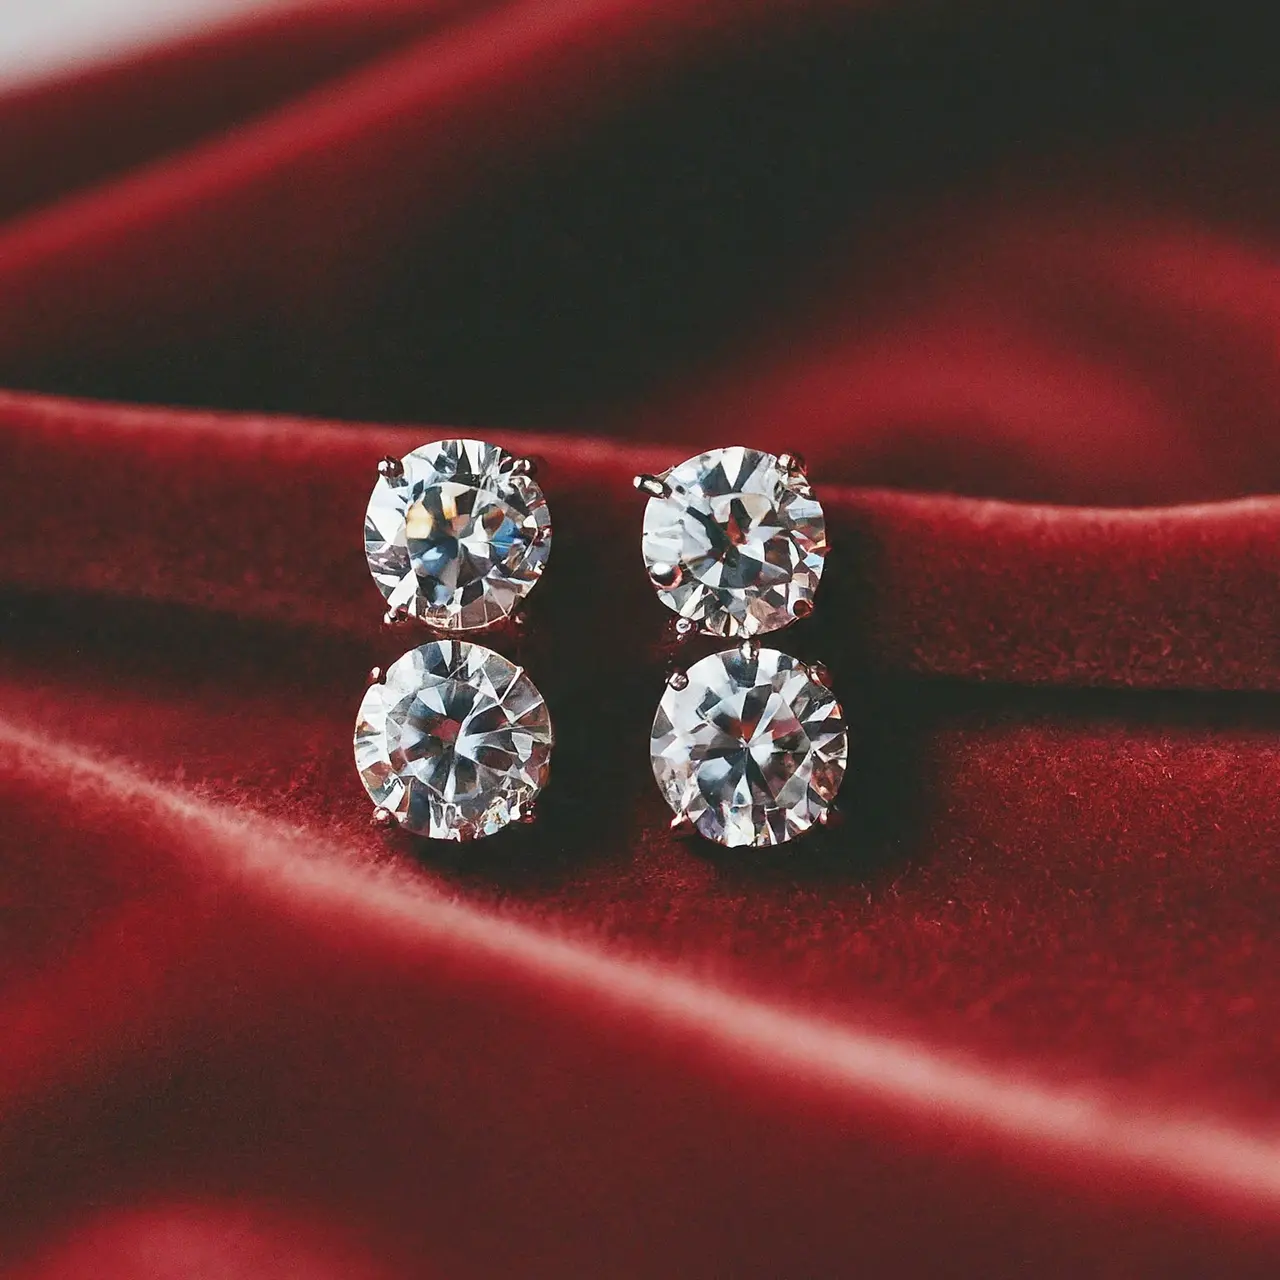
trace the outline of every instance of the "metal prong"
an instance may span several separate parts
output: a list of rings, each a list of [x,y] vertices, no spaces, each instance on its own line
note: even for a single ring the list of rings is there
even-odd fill
[[[680,565],[655,562],[648,567],[648,575],[654,586],[664,590],[673,588],[679,584],[683,576],[683,570]]]
[[[820,662],[807,663],[807,671],[810,679],[816,684],[828,689],[832,689],[832,676],[826,665]]]
[[[371,824],[375,827],[381,829],[387,829],[395,825],[396,820],[392,811],[383,807],[378,807],[373,810],[371,818]]]
[[[535,477],[539,470],[539,464],[537,459],[530,457],[519,457],[514,459],[509,468],[510,474],[531,478]]]
[[[464,821],[458,824],[455,829],[459,842],[466,843],[473,841],[477,835],[477,828],[472,822]]]
[[[797,453],[789,452],[784,452],[778,455],[778,463],[782,470],[793,476],[807,476],[807,465],[803,456]]]
[[[671,492],[670,488],[665,482],[650,474],[645,473],[635,476],[633,480],[634,487],[639,491],[655,498],[668,498]]]
[[[688,814],[682,812],[675,815],[669,825],[669,830],[672,835],[678,838],[686,838],[695,834],[696,826]]]
[[[381,684],[385,682],[386,674],[382,667],[374,666],[369,672],[367,678],[367,686],[371,687],[376,684]]]
[[[531,803],[523,808],[519,816],[518,821],[522,824],[529,825],[537,821],[537,813],[536,806]]]
[[[689,676],[683,671],[677,670],[670,673],[667,678],[666,683],[669,688],[680,692],[689,686]]]
[[[402,477],[404,473],[404,469],[402,460],[391,455],[387,455],[380,460],[377,465],[378,474],[384,479],[390,480]]]
[[[696,624],[692,619],[685,617],[680,617],[675,621],[674,628],[677,636],[681,638],[686,638],[696,632]]]
[[[823,811],[817,820],[826,829],[835,829],[842,825],[845,816],[839,808],[832,806]]]
[[[404,606],[398,606],[387,611],[383,617],[383,625],[389,627],[397,627],[406,623],[410,616],[408,609]]]
[[[742,640],[738,647],[738,653],[744,661],[752,662],[757,659],[760,651],[760,643],[758,639],[751,637]]]
[[[795,602],[792,610],[796,618],[801,620],[810,616],[813,612],[814,606],[812,601],[808,599],[800,599]]]

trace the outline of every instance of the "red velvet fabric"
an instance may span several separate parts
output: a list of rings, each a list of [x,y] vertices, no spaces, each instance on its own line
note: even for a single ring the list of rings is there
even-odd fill
[[[1274,1275],[1280,1259],[1278,1049],[1280,499],[1280,197],[1273,160],[1279,89],[1256,5],[1004,4],[459,2],[310,5],[0,101],[0,556],[0,1265],[14,1277],[393,1276]],[[376,458],[464,427],[543,456],[557,540],[519,655],[550,700],[559,739],[539,824],[459,853],[376,835],[351,764],[349,734],[365,671],[411,642],[381,634],[358,532]],[[781,641],[830,665],[857,732],[843,827],[764,858],[671,841],[645,745],[671,642],[639,563],[634,474],[733,441],[806,452],[829,515],[833,547],[816,614]]]

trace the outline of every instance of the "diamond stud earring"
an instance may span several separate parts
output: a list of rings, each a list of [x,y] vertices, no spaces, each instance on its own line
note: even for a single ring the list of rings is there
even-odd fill
[[[384,672],[374,669],[354,727],[355,766],[373,803],[375,823],[435,839],[465,841],[491,835],[514,822],[532,822],[535,802],[547,779],[554,736],[546,703],[523,669],[489,648],[458,640],[435,640],[408,651]]]
[[[827,550],[824,513],[809,484],[803,461],[795,454],[774,455],[740,446],[705,452],[658,475],[637,475],[634,486],[649,497],[644,516],[642,550],[648,576],[660,599],[679,616],[678,630],[686,634],[695,630],[726,637],[752,636],[780,629],[811,613]]]
[[[738,647],[713,654],[670,676],[652,725],[650,748],[655,781],[675,815],[671,825],[676,834],[695,832],[728,847],[784,844],[818,824],[830,824],[847,763],[848,731],[825,666],[804,663],[777,649],[761,648],[758,635],[786,627],[811,614],[827,551],[825,518],[799,455],[734,447],[707,451],[660,474],[635,476],[635,488],[648,495],[641,546],[649,579],[662,601],[677,614],[676,633],[742,637]]]
[[[392,624],[415,618],[440,631],[452,634],[486,628],[507,618],[538,581],[550,554],[552,529],[549,510],[529,459],[517,458],[496,445],[469,439],[448,439],[421,446],[402,458],[384,457],[365,517],[365,549],[370,571],[388,606],[385,621]]]
[[[832,691],[828,671],[820,664],[807,664],[748,639],[735,648],[711,655],[670,676],[655,717],[649,744],[656,783],[675,814],[671,829],[680,834],[694,831],[727,847],[782,844],[833,818],[833,806],[847,767],[848,737],[842,710]]]
[[[385,671],[373,669],[353,733],[356,767],[374,807],[374,823],[434,839],[468,841],[494,834],[511,823],[533,821],[534,804],[547,779],[554,736],[545,700],[523,669],[492,649],[453,637],[507,620],[539,579],[550,553],[552,521],[532,463],[491,444],[465,438],[425,444],[401,458],[384,457],[365,518],[365,549],[370,571],[388,606],[384,621],[392,625],[418,619],[444,635],[404,654]]]

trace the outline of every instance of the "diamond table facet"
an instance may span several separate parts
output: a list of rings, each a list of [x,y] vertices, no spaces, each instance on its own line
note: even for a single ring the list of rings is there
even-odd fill
[[[549,557],[552,531],[547,503],[537,482],[519,469],[518,460],[497,445],[457,438],[420,446],[379,476],[365,514],[365,547],[371,573],[392,611],[400,609],[442,630],[459,631],[485,627],[506,617],[537,582]]]
[[[790,840],[826,818],[842,783],[847,762],[847,732],[841,707],[824,681],[798,660],[773,648],[752,651],[746,646],[705,657],[669,686],[661,699],[651,733],[651,758],[656,781],[675,814],[686,816],[704,837],[728,846],[776,845]]]
[[[707,452],[678,465],[658,478],[666,494],[651,496],[645,510],[642,550],[651,581],[665,605],[710,633],[725,636],[752,636],[785,627],[811,610],[827,549],[824,513],[801,469],[784,467],[776,456],[740,446]]]
[[[406,830],[436,839],[467,840],[493,834],[511,822],[525,820],[548,775],[554,736],[546,703],[524,670],[488,648],[460,641],[440,639],[407,652],[388,668],[383,682],[370,685],[361,704],[354,735],[355,763],[371,800]]]

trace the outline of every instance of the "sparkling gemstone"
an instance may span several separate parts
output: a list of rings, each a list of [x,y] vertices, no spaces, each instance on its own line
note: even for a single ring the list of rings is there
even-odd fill
[[[365,513],[365,547],[371,573],[392,611],[401,608],[432,626],[457,632],[487,626],[507,616],[539,579],[549,555],[552,532],[547,504],[536,481],[514,469],[517,459],[497,445],[455,438],[421,446],[402,459],[398,473],[379,477]]]
[[[821,674],[779,650],[739,648],[707,656],[688,669],[687,680],[670,683],[660,702],[651,733],[651,758],[656,781],[675,814],[686,816],[703,836],[728,846],[778,845],[800,835],[828,813],[843,780],[847,757],[847,733],[842,710]]]
[[[660,477],[669,495],[651,497],[645,509],[642,549],[649,576],[665,605],[710,633],[726,636],[750,636],[783,628],[811,610],[827,549],[824,515],[807,479],[798,468],[785,469],[776,456],[740,446],[707,452],[678,465]]]
[[[404,829],[436,839],[465,840],[493,834],[511,822],[528,818],[532,803],[547,779],[553,734],[547,707],[538,690],[522,669],[487,647],[455,640],[429,642],[406,653],[388,668],[383,683],[371,683],[361,704],[354,735],[356,765],[374,806],[387,810]]]

